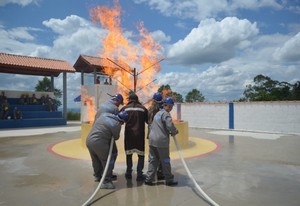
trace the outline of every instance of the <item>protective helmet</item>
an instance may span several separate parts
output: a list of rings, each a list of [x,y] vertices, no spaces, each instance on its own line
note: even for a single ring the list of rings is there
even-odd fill
[[[153,99],[153,100],[159,103],[162,102],[162,94],[160,92],[156,92],[155,94],[154,92]]]
[[[122,95],[118,93],[119,94],[114,95],[112,98],[112,99],[116,99],[121,103],[119,104],[123,104],[123,96]]]
[[[117,115],[119,120],[123,122],[127,122],[128,120],[128,113],[126,111],[122,111],[117,114],[119,115]]]
[[[174,105],[174,99],[171,97],[167,97],[163,100],[163,104]]]

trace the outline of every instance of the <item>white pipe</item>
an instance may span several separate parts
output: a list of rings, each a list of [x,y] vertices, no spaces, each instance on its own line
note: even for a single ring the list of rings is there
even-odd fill
[[[176,135],[173,136],[176,147],[181,160],[188,174],[188,175],[194,184],[195,186],[203,197],[214,206],[220,206],[210,198],[201,188],[197,183],[193,176],[192,175],[184,159],[179,146],[176,138]]]
[[[94,197],[99,190],[106,176],[106,175],[109,165],[112,154],[113,145],[114,141],[114,138],[112,137],[109,150],[109,154],[107,160],[104,171],[102,175],[102,177],[96,189],[89,199],[81,206],[87,206]]]

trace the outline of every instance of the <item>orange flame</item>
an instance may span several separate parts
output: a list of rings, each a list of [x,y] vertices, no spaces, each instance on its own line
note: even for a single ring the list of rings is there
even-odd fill
[[[94,99],[93,97],[88,95],[88,91],[84,88],[82,86],[81,91],[81,100],[87,108],[87,114],[89,121],[90,124],[93,124],[95,118],[96,112],[94,103]]]
[[[140,39],[139,44],[136,45],[125,37],[122,30],[120,16],[122,11],[120,6],[118,0],[114,0],[114,6],[110,10],[109,6],[98,6],[90,11],[91,16],[94,21],[100,23],[102,27],[108,31],[107,35],[103,40],[103,49],[99,55],[103,58],[108,58],[122,67],[122,69],[115,65],[116,70],[110,67],[105,67],[105,73],[112,77],[115,81],[117,79],[119,92],[125,97],[128,96],[129,89],[134,90],[134,78],[135,76],[137,81],[136,90],[141,100],[147,101],[159,87],[155,83],[151,83],[154,79],[156,73],[160,71],[159,61],[162,60],[160,53],[161,45],[157,42],[155,42],[150,33],[144,27],[143,22],[140,22],[137,27],[140,34]],[[139,65],[140,69],[134,70],[131,66]]]

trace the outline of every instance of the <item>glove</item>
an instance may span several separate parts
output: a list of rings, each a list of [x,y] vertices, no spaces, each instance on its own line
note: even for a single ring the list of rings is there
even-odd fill
[[[176,129],[174,133],[171,134],[173,137],[179,133],[180,132]]]

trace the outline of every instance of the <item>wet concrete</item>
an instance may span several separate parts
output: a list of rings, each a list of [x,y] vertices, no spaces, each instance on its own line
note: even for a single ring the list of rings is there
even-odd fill
[[[197,182],[206,193],[216,202],[220,205],[235,206],[265,205],[280,206],[285,205],[298,206],[300,201],[300,135],[288,135],[244,132],[243,133],[189,128],[190,136],[209,139],[220,145],[220,150],[208,155],[186,159],[189,168]],[[21,136],[16,129],[15,135],[4,136],[0,137],[0,175],[1,179],[0,200],[0,205],[20,205],[24,206],[41,205],[62,205],[66,206],[81,205],[91,196],[98,184],[93,182],[91,162],[87,160],[81,160],[62,158],[52,154],[46,149],[51,145],[63,141],[80,137],[80,131],[63,129],[58,132],[53,128],[53,133],[37,134],[22,131],[22,135],[30,134],[27,136]],[[131,182],[124,179],[125,163],[117,163],[114,172],[118,175],[118,179],[115,183],[116,190],[100,190],[95,197],[92,205],[147,205],[151,206],[164,205],[192,206],[197,205],[209,205],[197,192],[188,177],[180,160],[172,161],[172,167],[175,178],[179,181],[179,185],[175,187],[167,187],[161,181],[154,186],[147,186],[135,181],[135,173]],[[145,165],[145,173],[147,168],[147,161]],[[4,134],[2,129],[0,133]]]

